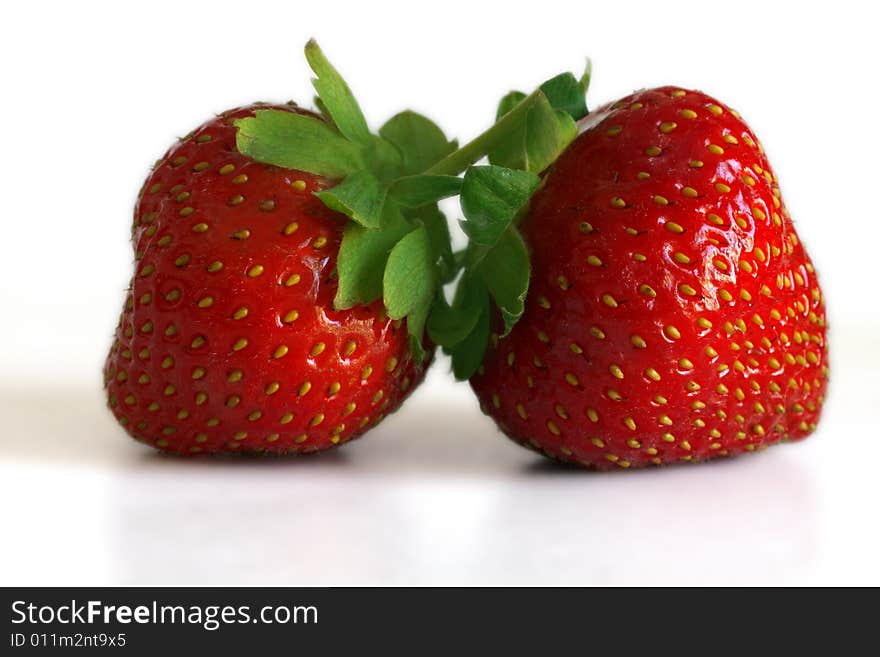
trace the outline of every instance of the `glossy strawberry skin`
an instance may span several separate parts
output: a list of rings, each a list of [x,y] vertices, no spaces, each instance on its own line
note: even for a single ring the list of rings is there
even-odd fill
[[[816,275],[782,202],[775,176],[755,136],[735,112],[702,93],[668,87],[639,92],[585,118],[579,136],[550,169],[520,228],[531,250],[533,270],[525,314],[507,337],[494,341],[472,385],[484,409],[511,439],[558,459],[600,469],[700,460],[760,449],[779,441],[804,439],[816,427],[824,397],[828,372],[824,304]]]
[[[395,410],[423,376],[413,363],[405,326],[386,318],[381,302],[338,312],[331,305],[336,291],[335,262],[346,217],[328,210],[311,192],[331,186],[331,181],[305,173],[256,163],[236,152],[233,120],[272,106],[256,105],[230,111],[203,125],[169,150],[146,180],[135,208],[133,243],[136,254],[135,272],[104,372],[110,409],[133,437],[163,450],[184,454],[232,451],[277,452],[314,452],[351,440]],[[301,111],[285,105],[274,109]]]

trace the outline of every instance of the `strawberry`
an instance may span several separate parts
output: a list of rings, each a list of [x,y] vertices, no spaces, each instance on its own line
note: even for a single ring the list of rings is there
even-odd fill
[[[824,304],[816,273],[784,206],[776,177],[757,138],[736,112],[703,93],[670,87],[637,92],[580,120],[579,134],[548,169],[518,224],[531,256],[531,277],[523,315],[505,337],[499,320],[479,370],[470,381],[484,410],[512,440],[557,459],[596,469],[623,468],[701,460],[759,450],[778,442],[804,439],[815,429],[825,396],[828,370]]]
[[[133,242],[137,256],[136,271],[104,371],[112,412],[135,437],[172,452],[214,452],[228,449],[260,451],[315,451],[350,440],[398,406],[420,379],[403,328],[385,315],[381,302],[340,311],[333,310],[335,260],[346,218],[330,210],[313,194],[333,183],[313,174],[259,164],[236,152],[233,119],[251,116],[258,105],[234,110],[208,122],[168,151],[147,179],[136,206]]]
[[[320,115],[292,106],[253,105],[232,110],[200,126],[166,153],[146,180],[137,201],[133,231],[136,269],[103,373],[110,407],[117,419],[133,437],[160,449],[181,454],[224,452],[314,452],[350,441],[399,407],[422,378],[432,350],[423,344],[423,322],[440,281],[440,268],[449,246],[443,217],[420,197],[418,209],[408,209],[388,190],[394,180],[412,173],[405,160],[413,150],[425,156],[425,142],[435,145],[435,160],[454,148],[427,119],[404,112],[384,126],[385,138],[370,135],[350,91],[311,42],[306,53],[319,77],[314,86],[327,97]]]

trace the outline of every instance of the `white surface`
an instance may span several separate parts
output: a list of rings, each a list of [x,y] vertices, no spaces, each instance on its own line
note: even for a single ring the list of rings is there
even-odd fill
[[[320,3],[155,2],[142,6],[124,3],[14,3],[4,13],[0,55],[3,61],[2,239],[0,243],[0,349],[2,437],[0,441],[0,584],[225,583],[306,584],[880,583],[877,457],[880,305],[872,301],[880,225],[875,195],[880,133],[874,126],[880,91],[874,80],[880,56],[873,5],[864,2],[800,3],[795,11],[786,3],[567,3],[519,9],[513,4],[448,1],[417,10],[411,2]],[[433,116],[452,134],[465,140],[487,127],[498,97],[513,87],[529,87],[563,69],[579,69],[586,54],[595,60],[591,107],[641,87],[672,83],[701,88],[740,109],[762,139],[781,179],[783,194],[819,270],[832,318],[832,390],[819,434],[805,443],[715,465],[599,476],[558,469],[505,441],[479,413],[467,387],[453,385],[440,366],[403,410],[357,444],[316,459],[185,461],[160,457],[126,439],[103,408],[98,375],[131,266],[127,234],[135,195],[149,165],[172,141],[218,110],[252,101],[312,97],[301,46],[313,34],[351,82],[373,127],[407,105]]]
[[[594,474],[557,466],[505,440],[479,411],[468,387],[449,384],[441,365],[404,408],[358,442],[324,455],[286,459],[185,459],[162,456],[128,439],[104,410],[99,392],[73,388],[7,392],[0,403],[6,427],[0,443],[0,488],[4,533],[0,580],[5,584],[260,584],[264,585],[677,584],[880,584],[880,537],[877,522],[878,352],[867,358],[859,347],[880,331],[840,328],[836,333],[836,377],[820,431],[806,441],[727,461],[654,470]]]

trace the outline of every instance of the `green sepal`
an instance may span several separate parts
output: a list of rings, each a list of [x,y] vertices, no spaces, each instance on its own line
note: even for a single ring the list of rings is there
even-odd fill
[[[514,128],[508,137],[502,141],[490,152],[488,157],[490,163],[508,168],[525,170],[527,166],[524,147],[526,124],[523,122]],[[526,94],[518,91],[512,91],[502,98],[496,111],[496,121],[499,120],[526,98]]]
[[[471,332],[478,321],[481,310],[482,296],[479,289],[486,289],[479,278],[464,277],[459,284],[452,304],[447,303],[441,293],[435,303],[428,320],[428,334],[432,341],[449,351],[464,340]]]
[[[507,168],[527,171],[538,174],[544,171],[559,155],[577,135],[577,127],[573,118],[564,110],[554,108],[543,90],[535,98],[524,120],[490,151],[489,163]],[[523,95],[518,92],[512,92],[502,100],[499,111],[507,109],[507,114],[515,106],[514,102]]]
[[[485,255],[479,265],[478,270],[503,318],[505,327],[501,337],[506,336],[523,314],[525,300],[528,292],[530,275],[529,255],[523,239],[517,230],[511,226]]]
[[[383,279],[383,297],[389,316],[393,319],[402,319],[426,301],[430,302],[433,292],[434,275],[430,243],[427,231],[423,224],[413,229],[397,242],[391,251],[385,269]]]
[[[344,138],[330,125],[316,117],[280,110],[257,110],[252,116],[234,121],[237,128],[236,143],[239,152],[257,161],[285,168],[301,170],[332,178],[340,178],[365,168],[363,149]]]
[[[496,110],[496,121],[500,119],[509,112],[527,97],[527,95],[520,91],[511,91],[502,98]]]
[[[466,270],[460,282],[452,305],[447,304],[442,298],[435,302],[428,324],[428,333],[432,340],[439,344],[451,355],[453,373],[458,380],[468,380],[478,369],[488,345],[492,311],[490,299],[494,300],[504,322],[502,337],[506,336],[522,315],[529,285],[530,269],[527,247],[518,231],[511,225],[492,248],[478,247],[483,253],[481,261]]]
[[[440,128],[428,118],[415,112],[407,110],[392,117],[379,130],[380,136],[395,146],[402,155],[402,175],[411,175],[420,174],[457,148],[457,142],[448,140]]]
[[[365,158],[367,165],[379,180],[386,182],[393,180],[402,175],[402,155],[396,147],[388,141],[380,137],[374,136],[365,150]]]
[[[508,134],[506,138],[495,146],[489,154],[489,160],[492,164],[539,173],[552,163],[577,134],[576,122],[588,114],[585,97],[591,78],[591,63],[588,58],[583,73],[579,79],[567,71],[544,82],[539,88],[543,99],[536,99],[536,103],[531,107],[526,121]],[[527,97],[521,91],[511,91],[502,98],[497,109],[496,122],[508,113]],[[551,114],[550,108],[557,111]]]
[[[414,175],[400,178],[394,181],[390,187],[389,193],[404,207],[415,208],[441,200],[458,194],[462,187],[462,179],[454,176],[430,175]]]
[[[313,98],[313,102],[319,113],[324,120],[335,129],[339,130],[338,129],[328,111],[320,96],[316,95]]]
[[[365,228],[373,230],[380,228],[387,189],[369,171],[363,170],[351,174],[336,186],[314,193],[330,209],[345,214],[354,221]]]
[[[553,108],[549,101],[544,97],[535,104],[530,111],[526,123],[526,130],[525,149],[527,165],[527,170],[536,173],[541,173],[551,164],[555,161],[562,152],[577,135],[577,126],[573,118],[563,110]]]
[[[537,175],[524,171],[519,171],[492,165],[470,167],[465,174],[461,188],[460,202],[465,218],[461,225],[472,244],[486,246],[494,245],[511,223],[537,187],[540,181]]]
[[[556,109],[564,111],[576,121],[587,114],[585,95],[585,88],[580,80],[576,79],[572,73],[567,72],[556,76],[545,82],[540,87],[546,96],[550,104]]]
[[[458,271],[452,250],[451,239],[447,218],[436,205],[425,205],[417,209],[405,211],[405,216],[412,222],[418,222],[425,225],[431,245],[433,260],[437,268],[441,285],[449,282],[455,277]]]
[[[581,88],[585,96],[589,88],[591,80],[592,74],[592,62],[590,58],[586,58],[584,70],[581,76],[578,81]]]
[[[477,371],[484,357],[488,344],[490,329],[490,307],[488,291],[482,281],[477,279],[462,280],[462,284],[473,286],[472,293],[475,298],[475,309],[476,319],[472,328],[465,338],[450,349],[445,350],[451,355],[453,373],[457,380],[467,380]]]
[[[416,362],[420,364],[425,355],[422,343],[426,321],[437,289],[436,273],[428,231],[424,225],[419,225],[398,241],[391,251],[387,261],[383,277],[383,299],[390,318],[395,319],[406,318],[407,326],[411,340]]]
[[[359,106],[346,82],[325,56],[315,41],[311,40],[305,45],[305,55],[310,66],[317,77],[312,81],[324,107],[343,136],[353,142],[367,146],[373,138]]]
[[[389,254],[397,242],[412,228],[404,218],[396,204],[387,201],[383,206],[382,230],[371,230],[350,221],[345,227],[337,259],[338,287],[333,306],[337,309],[346,309],[361,304],[369,304],[382,296],[383,286],[383,275]]]
[[[407,318],[407,327],[410,347],[413,355],[413,360],[417,368],[421,369],[424,364],[427,353],[424,343],[424,328],[426,321],[425,317],[430,308],[430,303],[429,303],[424,315],[417,316],[410,314]]]

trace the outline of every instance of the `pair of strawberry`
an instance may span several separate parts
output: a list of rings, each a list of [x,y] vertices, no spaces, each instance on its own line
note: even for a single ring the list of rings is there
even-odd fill
[[[755,136],[735,112],[702,93],[670,87],[642,91],[589,114],[583,99],[590,76],[558,75],[528,96],[515,92],[503,98],[494,127],[460,149],[426,118],[404,111],[372,135],[346,84],[312,42],[305,50],[316,76],[319,115],[293,106],[256,105],[228,112],[198,128],[169,151],[150,174],[137,201],[133,233],[137,267],[104,372],[111,410],[134,437],[169,452],[194,453],[230,451],[313,452],[353,439],[396,409],[421,380],[436,343],[450,353],[456,377],[470,380],[483,408],[513,440],[558,459],[594,468],[626,467],[696,460],[757,450],[779,441],[803,438],[815,428],[826,390],[827,354],[823,300],[814,270],[781,200],[777,180]],[[469,246],[455,254],[437,200],[459,194]],[[455,298],[447,304],[441,286],[458,278]],[[489,166],[473,165],[488,154]]]

